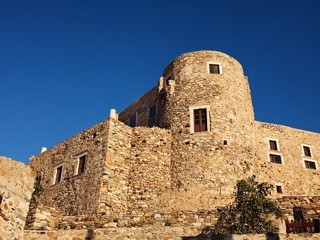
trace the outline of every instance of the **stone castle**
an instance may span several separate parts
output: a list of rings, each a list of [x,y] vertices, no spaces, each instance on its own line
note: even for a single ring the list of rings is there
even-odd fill
[[[86,130],[31,158],[29,166],[19,172],[25,176],[12,177],[25,189],[23,194],[16,190],[17,196],[11,193],[13,189],[0,185],[2,214],[7,216],[0,219],[3,227],[0,231],[12,237],[22,236],[26,239],[43,239],[58,238],[66,235],[70,239],[80,237],[103,239],[176,239],[176,236],[197,235],[204,226],[213,224],[217,217],[216,207],[230,203],[236,181],[253,175],[257,175],[257,180],[271,183],[275,186],[272,197],[279,202],[289,220],[294,217],[294,208],[299,209],[306,216],[318,216],[320,212],[320,175],[318,163],[320,156],[320,134],[278,125],[256,121],[254,115],[248,79],[244,74],[241,64],[233,58],[223,53],[215,51],[198,51],[183,54],[168,65],[155,87],[118,114],[112,109],[109,118]],[[11,209],[19,202],[27,203],[20,210],[21,220],[19,224],[9,217],[17,218],[16,211]],[[35,175],[37,180],[30,207],[28,207]],[[39,234],[45,230],[46,234]]]

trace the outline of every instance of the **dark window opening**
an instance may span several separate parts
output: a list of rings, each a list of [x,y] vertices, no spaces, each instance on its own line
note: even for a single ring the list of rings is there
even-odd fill
[[[207,130],[207,109],[203,108],[205,109],[195,109],[194,112],[194,132],[208,131]]]
[[[79,157],[79,162],[77,174],[80,174],[84,172],[85,170],[86,163],[86,159],[87,155],[82,155],[84,156]]]
[[[56,169],[55,184],[60,183],[62,179],[62,173],[63,167],[61,166],[57,168]]]
[[[316,169],[316,163],[312,161],[308,161],[307,160],[303,161],[305,162],[305,167],[309,169]]]
[[[270,154],[270,162],[280,164],[282,163],[281,156],[282,155]]]
[[[129,126],[132,127],[136,127],[136,114],[135,114],[129,118]]]
[[[276,192],[278,193],[282,193],[280,194],[284,193],[282,191],[282,186],[278,185],[276,187]]]
[[[172,80],[172,76],[170,74],[170,76],[166,78],[166,85],[169,85],[169,80]]]
[[[149,113],[148,126],[150,126],[150,127],[154,125],[156,122],[156,105],[152,105],[154,106],[149,107]]]
[[[270,150],[274,150],[277,151],[278,149],[277,145],[277,141],[273,140],[269,140],[269,142]]]
[[[0,195],[0,204],[1,204],[3,199],[2,195]]]
[[[299,221],[300,221],[304,220],[303,211],[302,213],[302,208],[300,207],[295,207],[294,206],[293,211],[294,220]]]
[[[303,146],[304,156],[311,157],[311,152],[310,147],[306,146]]]
[[[209,72],[212,74],[220,74],[219,64],[209,64]]]

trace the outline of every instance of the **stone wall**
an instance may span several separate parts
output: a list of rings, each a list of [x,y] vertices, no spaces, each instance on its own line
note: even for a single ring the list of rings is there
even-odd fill
[[[103,215],[115,215],[117,216],[127,210],[128,184],[130,160],[131,148],[131,141],[132,129],[121,122],[113,119],[110,119],[107,141],[106,155],[103,167],[103,172],[101,180],[100,198],[99,209],[99,213]]]
[[[252,162],[254,151],[253,143],[254,129],[253,125],[254,117],[250,92],[247,79],[243,74],[242,66],[233,58],[225,54],[212,51],[199,51],[181,55],[166,68],[163,75],[163,88],[166,94],[165,113],[162,117],[163,125],[169,126],[172,134],[171,169],[171,184],[174,189],[180,189],[176,194],[180,196],[184,194],[187,198],[176,197],[182,200],[175,205],[186,207],[186,201],[191,210],[194,206],[198,209],[209,209],[220,204],[219,198],[225,199],[232,193],[237,180],[253,174],[253,166]],[[208,131],[198,132],[193,132],[192,123],[192,108],[204,108],[208,109],[209,127]],[[220,64],[222,70],[221,74],[209,74],[208,69],[208,62],[214,62]],[[199,201],[194,200],[193,195],[201,196]]]
[[[119,114],[119,120],[123,122],[129,126],[129,121],[130,117],[136,116],[136,126],[149,126],[149,108],[156,105],[156,115],[155,122],[150,126],[157,126],[164,127],[160,122],[163,117],[164,113],[164,108],[166,101],[166,96],[165,92],[161,88],[162,84],[153,88],[129,106]]]
[[[320,233],[314,234],[309,233],[301,234],[276,234],[272,235],[260,234],[228,235],[219,236],[218,238],[210,238],[210,236],[199,235],[199,230],[194,227],[170,227],[160,226],[154,227],[148,226],[150,227],[121,228],[97,229],[57,231],[42,231],[44,232],[27,231],[24,236],[24,240],[46,240],[57,239],[80,240],[84,239],[105,240],[139,239],[152,240],[208,240],[212,239],[227,240],[316,240],[320,239]]]
[[[46,206],[52,207],[66,215],[73,215],[92,214],[98,212],[100,193],[101,179],[106,156],[108,127],[108,119],[60,143],[37,156],[30,159],[30,165],[38,174],[42,174],[42,178],[41,183],[44,189],[43,196],[40,200],[39,204]],[[79,174],[76,173],[78,157],[83,153],[87,154],[84,173]],[[63,166],[62,177],[60,182],[56,183],[54,178],[56,170],[58,166]]]
[[[129,179],[128,200],[128,210],[133,211],[148,212],[152,209],[156,209],[159,204],[159,196],[165,192],[166,190],[170,188],[171,178],[170,174],[171,164],[170,158],[171,150],[171,136],[170,131],[155,127],[151,128],[141,127],[135,127],[133,131],[131,147],[131,155]]]
[[[273,184],[277,184],[282,186],[283,195],[304,196],[316,196],[320,194],[320,183],[319,181],[320,175],[318,162],[320,158],[320,134],[278,125],[259,122],[255,122],[255,131],[256,135],[255,139],[256,147],[256,157],[251,161],[255,164],[257,179],[260,181],[267,181]],[[282,164],[273,163],[269,161],[269,153],[281,154]],[[268,138],[275,139],[278,143],[279,151],[273,151],[269,150]],[[312,154],[312,158],[304,157],[301,143],[310,146]],[[303,159],[315,161],[317,166],[317,170],[311,169],[307,169],[304,164]],[[281,197],[282,193],[276,196]]]
[[[22,239],[23,232],[24,228],[30,200],[33,189],[34,180],[35,174],[31,170],[31,169],[20,162],[17,162],[9,158],[0,157],[0,196],[1,201],[0,208],[0,239],[7,240]]]
[[[290,221],[294,219],[293,216],[293,208],[295,207],[299,207],[301,208],[304,219],[318,219],[320,216],[320,196],[284,196],[282,197],[281,197],[276,200],[279,205],[284,213],[285,217]]]

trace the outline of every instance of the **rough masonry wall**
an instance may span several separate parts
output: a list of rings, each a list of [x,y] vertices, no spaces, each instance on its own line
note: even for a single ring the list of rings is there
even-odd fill
[[[289,221],[294,220],[294,215],[293,210],[296,206],[297,207],[301,208],[304,219],[318,219],[320,214],[320,196],[284,196],[277,199],[276,200],[276,201],[280,206],[284,214],[285,218],[289,220]]]
[[[195,227],[169,227],[163,226],[153,227],[153,226],[146,227],[124,228],[115,228],[92,230],[76,230],[61,231],[35,232],[34,231],[26,232],[24,240],[40,240],[63,239],[77,240],[82,239],[90,239],[92,236],[94,240],[111,240],[134,239],[157,240],[208,240],[213,239],[209,236],[205,236],[198,234],[201,232]],[[269,240],[273,239],[282,240],[316,240],[320,239],[320,234],[304,233],[306,234],[281,234],[271,237],[264,234],[244,234],[240,235],[232,234],[234,235],[227,234],[219,237],[220,240]]]
[[[52,207],[66,215],[75,215],[98,213],[100,184],[106,155],[108,119],[66,140],[37,156],[30,159],[30,165],[38,174],[42,174],[42,178],[41,183],[44,189],[43,197],[40,200],[40,205]],[[83,173],[75,175],[76,167],[79,154],[87,153],[85,169]],[[55,168],[62,165],[63,167],[62,178],[61,182],[54,184]]]
[[[171,134],[168,130],[155,127],[151,128],[141,127],[137,127],[133,129],[130,167],[129,180],[128,203],[129,211],[142,212],[150,212],[159,206],[159,196],[170,188],[171,181],[170,176],[171,162],[170,158],[171,148]]]
[[[311,196],[320,195],[320,174],[319,169],[320,149],[320,134],[278,125],[259,122],[255,122],[256,141],[256,156],[253,162],[255,163],[256,167],[257,177],[259,181],[267,181],[273,184],[282,185],[283,195],[298,196]],[[283,164],[273,163],[269,161],[269,154],[271,153],[281,154]],[[303,159],[316,161],[318,167],[317,170],[309,169],[305,168]],[[270,151],[269,148],[268,138],[277,140],[279,144],[279,151]],[[304,144],[310,146],[312,154],[312,158],[304,157],[301,144]],[[278,194],[279,198],[282,195]]]
[[[108,139],[107,152],[104,164],[101,182],[99,211],[102,215],[113,216],[119,216],[119,214],[123,213],[127,210],[128,182],[130,161],[132,129],[121,122],[110,118],[109,129],[107,137]]]
[[[156,105],[156,111],[157,112],[155,122],[152,126],[159,126],[159,122],[162,117],[164,109],[165,99],[165,93],[158,87],[160,86],[156,86],[134,102],[119,114],[119,120],[123,122],[128,125],[129,125],[129,118],[136,115],[136,126],[148,126],[149,112],[149,107]]]
[[[0,196],[1,201],[0,206],[0,239],[7,240],[22,239],[26,218],[29,207],[29,203],[33,189],[34,179],[35,175],[32,171],[30,167],[25,166],[23,163],[14,161],[14,160],[0,156]]]
[[[170,75],[172,79],[165,82],[167,94],[166,119],[171,127],[172,137],[172,184],[177,188],[183,190],[192,197],[192,192],[208,198],[203,202],[202,207],[206,209],[212,207],[216,200],[232,193],[236,180],[252,174],[253,166],[252,161],[254,148],[252,144],[254,130],[253,125],[254,117],[250,92],[247,79],[243,74],[242,67],[236,60],[225,54],[212,51],[200,51],[180,55],[164,72],[164,80]],[[209,131],[192,133],[191,124],[193,120],[189,107],[200,108],[208,108],[210,123]],[[222,70],[221,74],[209,74],[208,69],[208,62],[214,62],[220,64]],[[193,206],[201,207],[194,202]]]

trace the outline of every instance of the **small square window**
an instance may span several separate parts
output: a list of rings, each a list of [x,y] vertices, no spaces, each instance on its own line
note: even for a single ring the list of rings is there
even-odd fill
[[[54,184],[57,184],[61,182],[62,178],[63,166],[60,166],[56,168],[55,173]]]
[[[270,156],[270,162],[279,164],[283,164],[282,163],[281,155],[273,154],[268,155]]]
[[[316,170],[316,163],[313,161],[304,160],[305,166],[305,167],[309,169],[313,169]]]
[[[283,193],[282,188],[282,186],[280,185],[276,185],[276,192],[280,194],[282,194]]]
[[[209,64],[209,73],[212,74],[220,74],[220,68],[219,64]]]
[[[148,125],[149,127],[154,126],[154,125],[156,122],[156,105],[152,105],[154,106],[149,107],[149,112]]]
[[[86,155],[82,155],[78,157],[77,166],[76,175],[77,175],[81,174],[85,172],[86,166],[87,155],[85,154]]]
[[[311,151],[310,147],[306,146],[303,146],[303,150],[304,156],[311,157]]]
[[[269,140],[269,146],[270,150],[273,150],[278,151],[277,141],[273,140]]]

